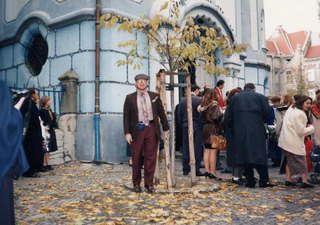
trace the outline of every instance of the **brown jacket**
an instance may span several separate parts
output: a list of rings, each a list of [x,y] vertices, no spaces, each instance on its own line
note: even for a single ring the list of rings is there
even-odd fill
[[[124,112],[124,117],[123,121],[124,129],[124,134],[128,134],[129,133],[131,134],[133,139],[135,139],[137,135],[137,131],[138,117],[137,94],[137,92],[134,92],[134,93],[127,95],[125,100],[123,112]],[[148,91],[149,96],[150,96],[153,114],[153,119],[154,117],[153,123],[155,124],[158,140],[160,136],[160,132],[159,117],[164,131],[169,130],[169,127],[166,115],[159,95],[156,93]]]
[[[223,114],[218,104],[216,104],[209,106],[202,114],[204,126],[203,124],[203,138],[204,144],[211,144],[212,142],[212,135],[220,135],[222,130],[222,124]]]

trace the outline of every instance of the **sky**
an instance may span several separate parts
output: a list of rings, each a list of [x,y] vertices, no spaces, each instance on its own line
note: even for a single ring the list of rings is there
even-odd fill
[[[318,5],[317,0],[264,0],[266,33],[266,36],[268,39],[275,30],[278,25],[282,25],[283,28],[288,32],[294,32],[304,30],[320,33],[320,21],[318,15]]]

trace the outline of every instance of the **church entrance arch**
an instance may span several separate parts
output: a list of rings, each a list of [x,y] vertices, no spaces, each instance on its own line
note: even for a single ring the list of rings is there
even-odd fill
[[[196,7],[187,12],[184,17],[182,24],[185,24],[188,17],[192,17],[197,25],[210,27],[216,29],[218,36],[228,36],[233,43],[234,37],[232,31],[226,23],[222,16],[217,12],[210,8],[206,7]],[[216,83],[220,76],[221,75],[211,75],[206,72],[203,68],[194,66],[190,66],[188,71],[191,75],[191,84],[195,84],[201,87],[201,88],[205,86],[211,88],[209,87],[214,87]],[[218,50],[212,53],[216,58],[216,66],[223,66],[224,57],[222,53]],[[181,99],[184,94],[184,88],[179,88],[179,98]],[[179,82],[184,83],[184,77],[179,78]]]

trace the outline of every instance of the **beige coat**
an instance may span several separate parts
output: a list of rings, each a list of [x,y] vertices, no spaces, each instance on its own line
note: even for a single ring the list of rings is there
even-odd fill
[[[307,117],[304,111],[301,110],[296,108],[292,108],[292,109],[287,111],[284,117],[282,128],[280,133],[279,142],[279,147],[287,151],[297,155],[306,155],[304,141],[304,137],[313,133],[314,131],[314,127],[312,126],[306,127],[307,123]]]

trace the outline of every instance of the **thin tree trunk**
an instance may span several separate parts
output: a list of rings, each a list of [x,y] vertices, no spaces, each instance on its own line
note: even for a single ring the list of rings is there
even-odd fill
[[[191,187],[195,184],[196,180],[195,160],[194,141],[193,118],[192,120],[192,107],[191,88],[191,81],[189,73],[186,78],[187,86],[186,90],[187,106],[188,126],[188,130],[189,146],[190,168],[191,166]]]
[[[174,111],[175,107],[174,98],[174,90],[173,86],[174,82],[174,75],[172,74],[170,74],[170,84],[172,89],[170,90],[170,94],[171,112],[171,120],[172,118],[170,125],[170,136],[171,140],[170,143],[171,161],[171,169],[173,186],[174,188],[176,184],[175,180],[175,116]]]
[[[159,185],[160,183],[160,153],[159,149],[160,151],[159,146],[160,146],[158,142],[157,152],[156,159],[156,165],[154,177],[154,183],[155,185]]]
[[[172,191],[173,184],[172,181],[172,175],[171,164],[170,160],[169,137],[168,136],[164,136],[164,143],[165,161],[165,166],[167,177],[167,189],[168,187],[169,191]],[[164,109],[167,115],[167,102],[166,98],[165,81],[165,75],[164,73],[160,73],[160,83],[161,81],[160,90],[160,97],[162,101]]]
[[[156,165],[154,177],[154,184],[156,185],[160,184],[160,156],[159,158],[160,152],[160,143],[159,143],[158,142],[157,152],[156,161]],[[160,93],[160,88],[161,90],[160,81],[160,74],[158,74],[156,78],[156,91],[159,95]],[[160,139],[159,141],[160,142]]]

